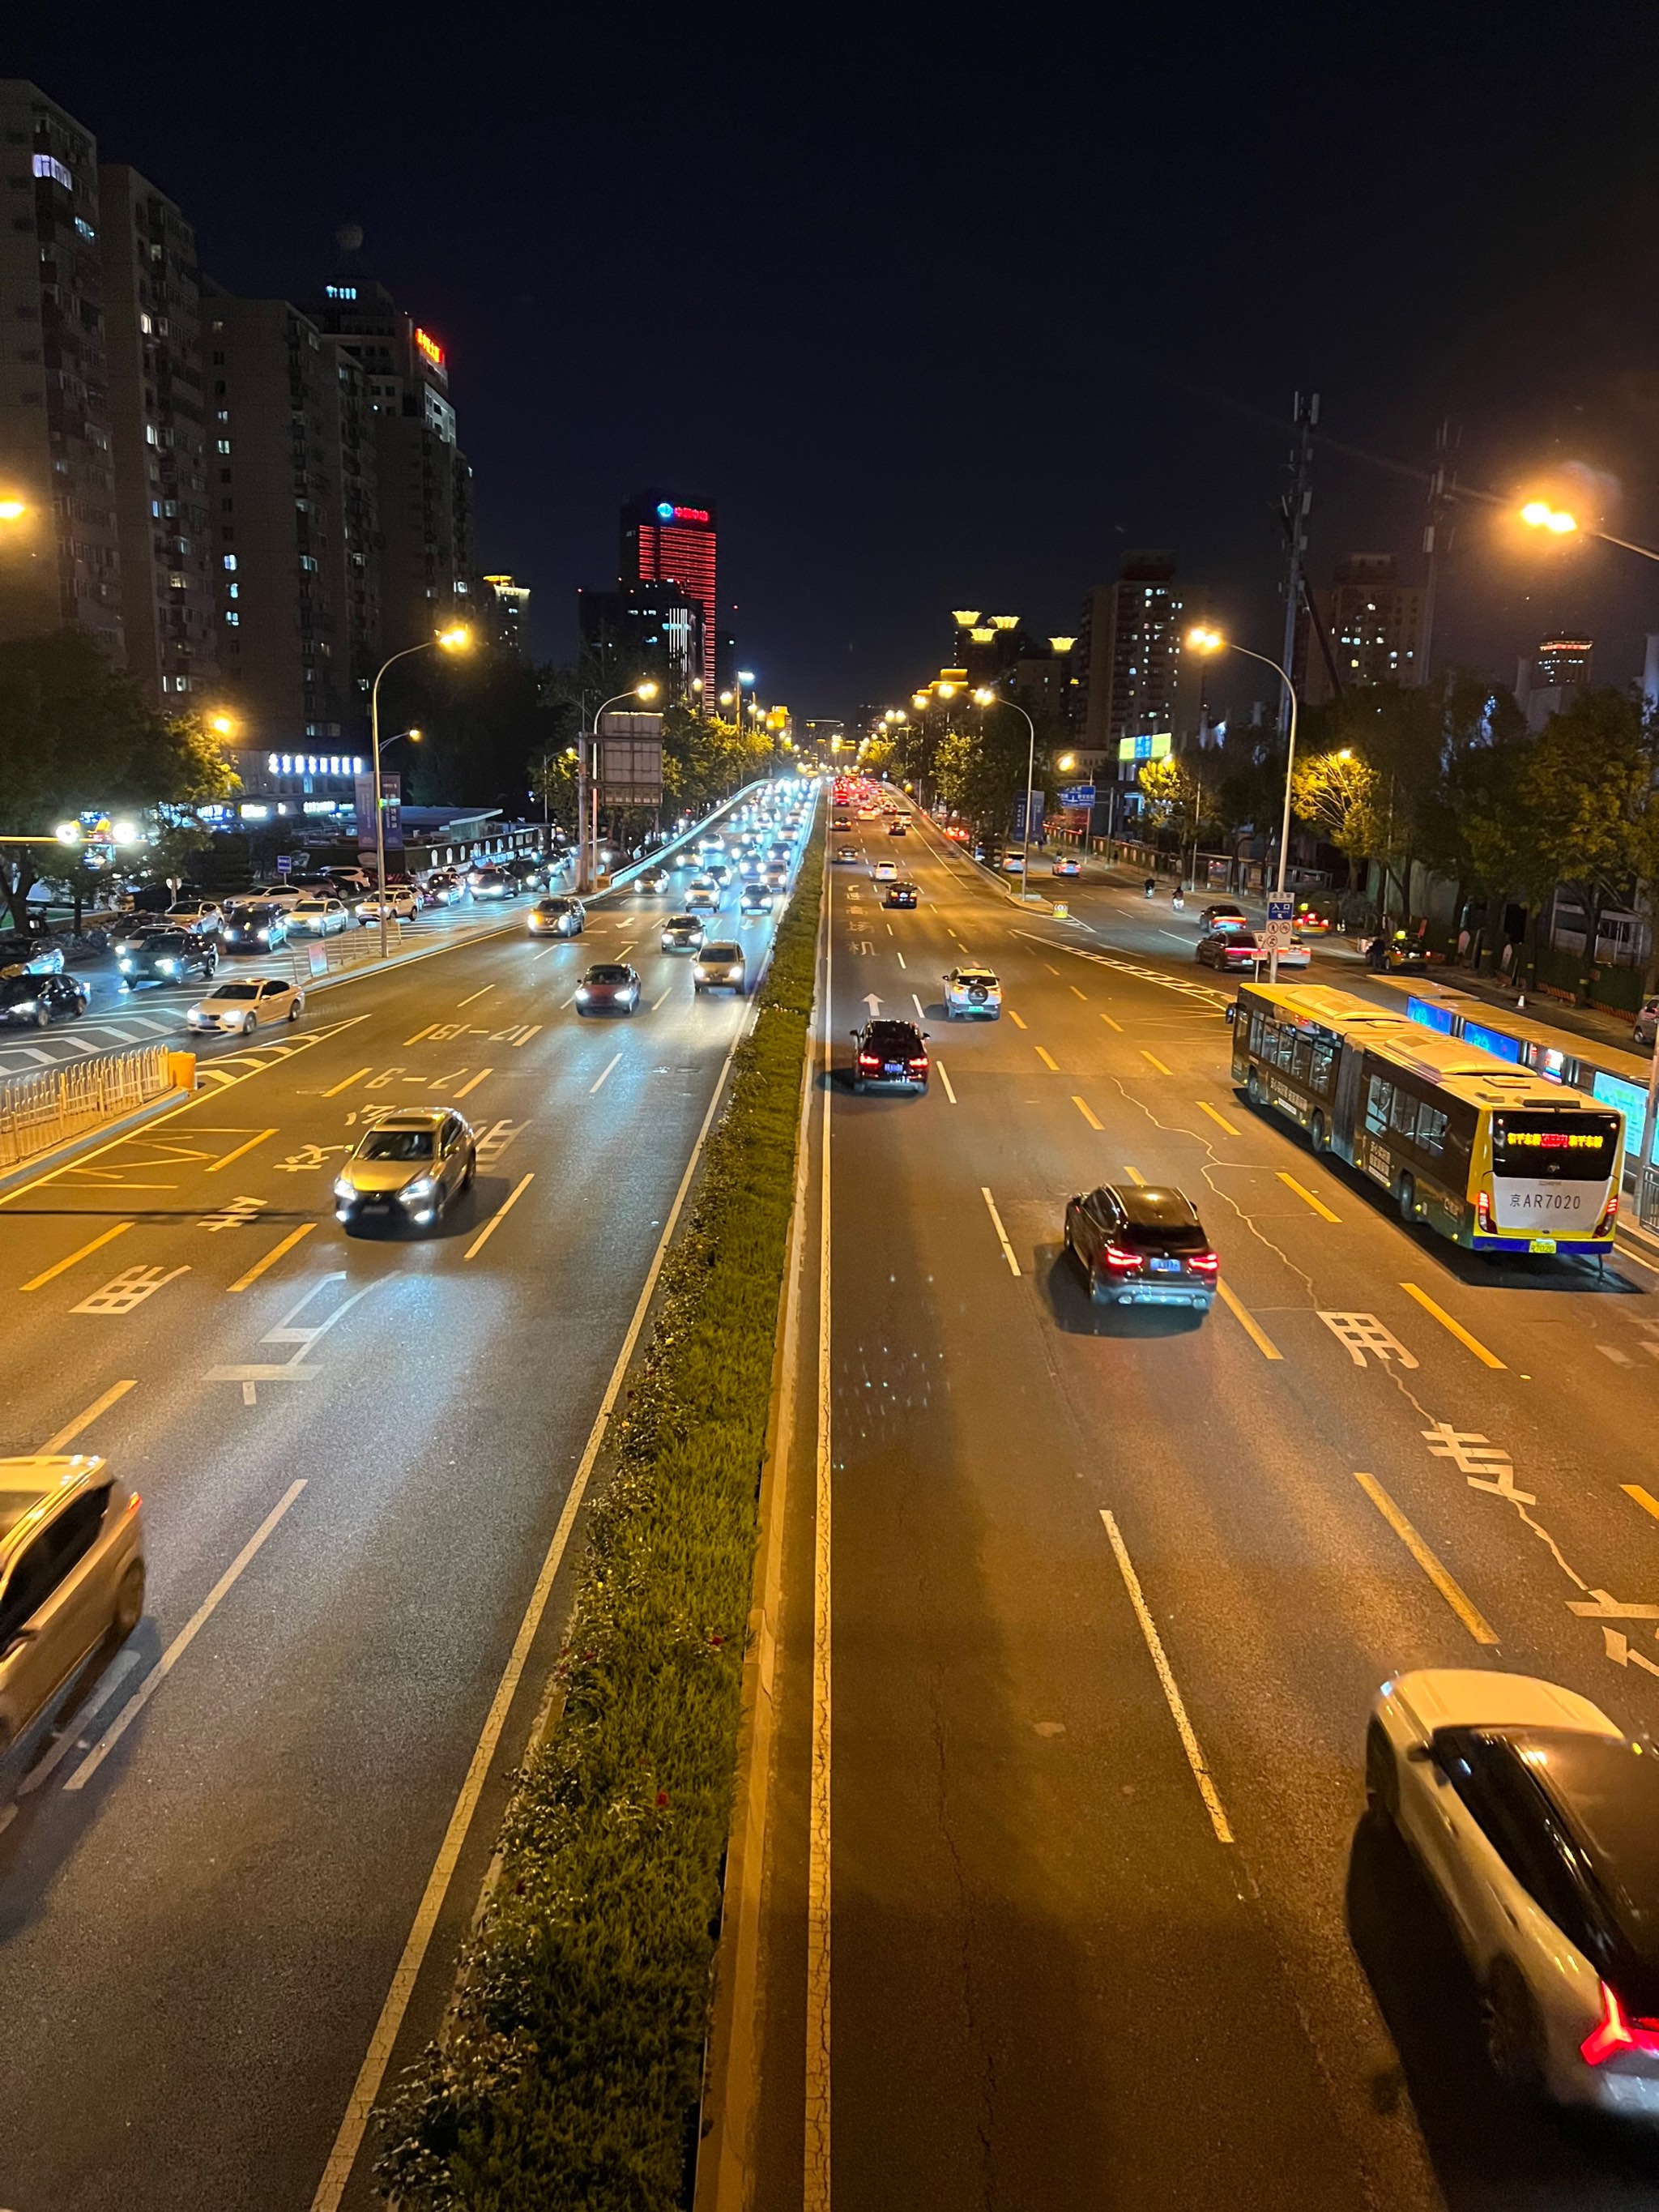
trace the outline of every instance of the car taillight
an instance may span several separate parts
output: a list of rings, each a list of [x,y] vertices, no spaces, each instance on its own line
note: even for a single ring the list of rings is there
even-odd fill
[[[1218,1272],[1218,1255],[1212,1251],[1188,1255],[1188,1265],[1194,1268],[1208,1273]]]
[[[1619,1200],[1616,1193],[1610,1199],[1607,1206],[1599,1223],[1595,1233],[1598,1237],[1612,1233],[1619,1209]]]
[[[1616,1994],[1605,1982],[1601,1982],[1601,2018],[1580,2045],[1582,2057],[1591,2066],[1598,2066],[1624,2051],[1632,2051],[1659,2056],[1659,2019],[1628,2018]]]
[[[859,1066],[866,1067],[874,1067],[879,1065],[878,1055],[861,1053],[859,1056]]]
[[[1136,1269],[1143,1265],[1142,1256],[1109,1244],[1103,1248],[1103,1255],[1109,1267],[1121,1269]]]
[[[1492,1205],[1489,1194],[1483,1191],[1478,1194],[1476,1202],[1477,1226],[1480,1231],[1490,1234],[1492,1231]]]
[[[928,1066],[928,1059],[925,1056],[911,1059],[908,1064],[912,1072],[926,1072]]]

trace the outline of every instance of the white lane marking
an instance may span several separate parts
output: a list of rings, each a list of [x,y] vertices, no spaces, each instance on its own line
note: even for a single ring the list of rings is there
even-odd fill
[[[621,1060],[622,1053],[618,1051],[590,1088],[589,1096],[595,1094],[603,1085]]]
[[[671,983],[652,1004],[652,1011],[659,1011],[672,994],[673,987]]]
[[[948,1100],[954,1107],[958,1102],[947,1072],[943,1063],[936,1060],[934,1065],[944,1085]]]
[[[140,1662],[140,1654],[128,1646],[115,1657],[96,1690],[73,1717],[74,1726],[65,1728],[55,1744],[31,1770],[18,1789],[18,1798],[33,1793],[45,1784],[72,1750],[87,1747],[87,1728]],[[7,1823],[0,1819],[0,1828]]]
[[[919,1018],[925,1020],[927,1017],[925,1010],[918,994],[912,993],[913,1001],[916,1008]]]
[[[896,951],[896,957],[902,969],[905,969],[907,965],[902,954]]]
[[[831,1578],[832,1444],[831,1423],[831,1091],[825,1084],[821,1133],[820,1246],[813,1591],[812,1696],[809,1814],[805,2090],[805,2164],[803,2212],[830,2212],[830,2017],[832,1591]],[[830,1066],[831,939],[826,927],[820,1050],[823,1066]]]
[[[987,1205],[994,1230],[1005,1257],[1012,1274],[1018,1278],[1021,1272],[1014,1251],[1009,1240],[994,1202],[991,1190],[988,1187],[981,1187],[981,1194]]]
[[[125,1379],[113,1384],[39,1449],[44,1456],[63,1453],[70,1443],[127,1393],[136,1387],[136,1379]]]
[[[494,984],[483,987],[457,1004],[457,1012],[463,1009],[495,988]]]
[[[525,1176],[485,1224],[464,1255],[464,1260],[470,1261],[483,1249],[507,1214],[514,1206],[534,1176],[534,1170]]]
[[[267,1540],[307,1483],[302,1477],[295,1480],[234,1559],[138,1687],[134,1696],[64,1784],[65,1792],[82,1789],[121,1739]]]
[[[491,1066],[484,1066],[477,1075],[471,1078],[469,1081],[453,1092],[453,1097],[458,1100],[466,1097],[483,1081],[494,1071]]]
[[[538,1631],[595,1463],[656,1287],[663,1263],[725,1091],[742,1030],[730,1046],[645,1278],[636,1305],[478,1740],[309,2211],[337,2212],[472,1820]]]
[[[1113,1514],[1103,1508],[1100,1514],[1187,1757],[1218,1842],[1231,1844],[1235,1839],[1215,1785],[1206,1764],[1154,1621],[1146,1602],[1141,1586]]]

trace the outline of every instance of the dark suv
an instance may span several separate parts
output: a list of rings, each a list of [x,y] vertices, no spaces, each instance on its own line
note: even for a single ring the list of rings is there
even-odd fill
[[[891,1086],[924,1093],[928,1087],[929,1060],[926,1049],[926,1033],[908,1021],[874,1018],[853,1033],[856,1053],[852,1073],[854,1091],[861,1093],[870,1085]]]
[[[119,958],[122,990],[131,990],[142,981],[173,982],[192,975],[206,979],[214,975],[218,962],[217,950],[212,940],[183,930],[157,930],[148,933]]]
[[[1086,1276],[1091,1299],[1121,1304],[1180,1304],[1207,1310],[1214,1297],[1218,1279],[1218,1260],[1208,1241],[1195,1208],[1185,1194],[1170,1187],[1103,1185],[1067,1201],[1063,1242]]]
[[[267,952],[288,943],[285,910],[278,906],[251,902],[236,903],[227,915],[220,933],[222,948],[228,952],[255,954]]]

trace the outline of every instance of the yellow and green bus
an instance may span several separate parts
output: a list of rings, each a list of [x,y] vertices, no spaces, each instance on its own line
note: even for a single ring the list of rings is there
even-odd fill
[[[1481,1252],[1575,1252],[1599,1257],[1613,1249],[1624,1135],[1623,1115],[1615,1109],[1461,1040],[1431,1033],[1395,1013],[1329,987],[1245,985],[1237,994],[1231,1072],[1255,1103],[1270,1105],[1304,1127],[1316,1152],[1332,1152],[1388,1191],[1407,1222],[1422,1222],[1467,1248]]]

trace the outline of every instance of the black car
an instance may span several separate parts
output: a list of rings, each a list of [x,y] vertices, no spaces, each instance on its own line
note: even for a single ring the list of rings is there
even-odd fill
[[[890,823],[887,833],[890,837],[904,837],[907,834],[907,826],[902,819],[896,818]]]
[[[288,943],[286,913],[281,907],[252,902],[236,903],[228,913],[219,933],[222,948],[228,952],[255,954],[267,952]]]
[[[915,882],[901,879],[886,885],[882,902],[884,907],[890,908],[917,908],[919,895],[918,887]]]
[[[188,932],[178,930],[155,930],[148,933],[118,959],[122,990],[131,990],[142,981],[167,982],[183,981],[188,975],[210,978],[216,969],[219,954],[212,940]]]
[[[1207,1310],[1218,1289],[1218,1262],[1194,1206],[1182,1192],[1170,1187],[1104,1185],[1067,1201],[1063,1242],[1085,1273],[1091,1299],[1108,1303],[1176,1304]]]
[[[928,1086],[929,1060],[926,1049],[926,1033],[911,1022],[877,1018],[851,1032],[856,1049],[851,1079],[854,1091],[861,1093],[870,1085],[891,1086],[925,1093]]]
[[[0,1020],[9,1025],[27,1024],[45,1029],[53,1020],[72,1018],[85,1012],[89,999],[88,988],[78,978],[61,974],[25,974],[0,975]]]

